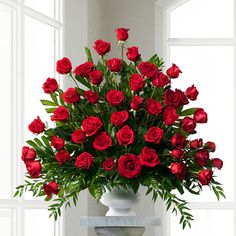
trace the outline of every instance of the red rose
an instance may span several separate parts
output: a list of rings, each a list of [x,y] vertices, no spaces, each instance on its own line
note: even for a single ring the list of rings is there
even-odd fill
[[[112,140],[108,134],[104,131],[102,132],[95,137],[93,144],[93,148],[100,151],[103,151],[108,148],[111,147],[112,143]]]
[[[164,123],[169,126],[175,123],[175,121],[177,121],[179,117],[179,116],[176,111],[177,110],[173,107],[169,106],[165,108],[163,116],[164,120]]]
[[[97,85],[99,86],[103,80],[103,76],[102,72],[98,70],[95,70],[89,73],[89,80],[93,85]]]
[[[191,133],[195,130],[196,126],[196,123],[192,118],[188,117],[183,117],[185,118],[181,121],[180,125],[183,130],[189,133]]]
[[[48,198],[51,198],[52,197],[52,193],[53,194],[57,195],[58,194],[60,190],[59,189],[59,185],[55,182],[51,182],[47,184],[44,184],[43,187],[44,191]]]
[[[110,158],[106,159],[106,160],[102,162],[102,166],[104,170],[109,171],[113,170],[114,169],[116,164],[115,163],[113,159],[114,158]]]
[[[57,108],[53,111],[53,114],[55,115],[51,116],[51,120],[54,121],[65,121],[69,119],[69,114],[68,110],[65,107],[61,106],[57,106],[59,107]]]
[[[142,105],[143,99],[139,96],[134,96],[134,97],[131,102],[130,105],[130,107],[134,110],[139,110],[140,108],[141,103]]]
[[[129,36],[128,33],[129,29],[123,28],[118,28],[114,31],[116,32],[116,37],[118,41],[125,41],[127,40]]]
[[[92,116],[88,116],[90,117],[84,119],[82,122],[82,127],[85,132],[88,136],[92,136],[97,133],[98,130],[102,127],[102,123],[100,119],[100,118]]]
[[[208,119],[207,114],[204,110],[205,109],[199,108],[195,111],[193,118],[197,123],[206,123]]]
[[[206,148],[209,149],[210,152],[214,152],[216,148],[216,146],[214,142],[208,141],[206,144]]]
[[[138,47],[135,46],[127,48],[127,52],[126,54],[127,58],[131,61],[136,62],[139,60],[141,55],[140,55],[138,51]]]
[[[84,98],[85,98],[87,99],[89,103],[93,104],[97,103],[97,102],[99,98],[99,94],[96,92],[94,92],[91,90],[87,91],[84,91]]]
[[[197,151],[196,151],[194,155],[194,159],[196,163],[197,163],[201,166],[205,166],[209,160],[209,153],[206,149],[202,149]]]
[[[187,97],[184,92],[178,89],[175,89],[175,92],[179,98],[180,103],[178,104],[181,105],[185,105],[189,103],[189,101]]]
[[[68,151],[64,150],[61,150],[57,152],[56,155],[56,159],[58,163],[58,164],[62,164],[68,161],[71,157],[70,158],[70,153]]]
[[[94,161],[93,157],[90,153],[86,152],[81,153],[79,156],[77,156],[75,164],[76,168],[80,168],[86,170],[91,169],[89,168],[93,165]]]
[[[159,144],[160,143],[163,136],[164,132],[161,128],[157,127],[150,127],[146,134],[144,136],[146,142],[150,142],[155,144]]]
[[[198,174],[198,178],[201,184],[204,185],[208,185],[212,179],[213,173],[213,171],[208,169],[203,169],[205,170],[201,170]]]
[[[193,84],[191,87],[187,88],[186,93],[186,94],[189,99],[194,101],[195,100],[196,100],[199,93],[195,86]]]
[[[155,167],[155,166],[160,164],[160,161],[158,156],[155,150],[150,148],[146,146],[142,149],[142,151],[140,155],[140,161],[141,165],[149,167]]]
[[[185,147],[186,145],[186,138],[179,132],[177,133],[173,136],[172,137],[170,141],[171,141],[172,146],[173,146],[177,149],[181,149]]]
[[[161,103],[155,100],[156,99],[148,98],[146,102],[147,112],[151,115],[159,115],[162,111],[162,107]]]
[[[80,144],[85,142],[86,141],[86,137],[85,133],[82,129],[78,129],[76,130],[72,133],[71,138],[74,143]]]
[[[109,42],[104,41],[100,39],[96,41],[95,42],[93,47],[96,52],[100,55],[102,56],[109,52],[111,50],[111,46]]]
[[[110,71],[113,72],[119,72],[121,69],[122,64],[122,60],[118,58],[115,58],[107,60],[107,65]]]
[[[47,78],[46,82],[44,82],[43,87],[42,87],[45,93],[48,94],[55,92],[58,88],[58,84],[56,80],[53,78]]]
[[[140,64],[139,62],[138,68],[141,74],[147,77],[148,78],[154,77],[159,71],[155,65],[149,62],[141,62]]]
[[[121,105],[122,102],[123,104],[124,99],[124,95],[122,91],[115,90],[111,90],[106,94],[106,98],[108,102],[111,106],[117,106]]]
[[[71,62],[68,58],[65,57],[63,58],[62,59],[57,61],[56,66],[56,71],[61,74],[67,74],[71,71],[72,67],[72,63]]]
[[[213,168],[214,167],[215,167],[219,169],[220,170],[223,166],[223,161],[222,160],[218,158],[214,158],[212,161]]]
[[[86,62],[76,67],[74,71],[74,73],[77,77],[77,75],[83,77],[88,77],[90,72],[93,70],[94,66],[92,62],[88,61],[89,62]]]
[[[55,136],[52,136],[51,142],[51,146],[53,146],[56,150],[60,150],[64,148],[65,142],[63,139]]]
[[[128,153],[122,156],[118,159],[118,171],[121,176],[128,178],[135,178],[140,174],[141,170],[141,164],[139,158],[133,154]]]
[[[170,169],[171,173],[175,175],[177,178],[181,180],[185,178],[186,177],[187,169],[186,165],[183,163],[179,163],[175,162],[177,163],[172,163]]]
[[[35,119],[29,124],[28,129],[33,133],[38,134],[43,132],[45,127],[45,125],[41,120],[39,116],[37,116],[37,119]]]
[[[169,77],[174,78],[178,78],[180,73],[182,73],[182,72],[179,68],[179,67],[174,64],[171,65],[173,66],[169,68],[166,72]]]
[[[180,98],[176,92],[170,89],[169,89],[165,91],[164,96],[164,101],[167,106],[172,106],[176,108],[180,105]]]
[[[196,140],[192,140],[190,143],[190,148],[192,149],[196,149],[202,147],[203,143],[203,140],[201,139],[194,139]]]
[[[180,149],[181,150],[177,149],[175,149],[171,151],[171,156],[175,158],[176,159],[183,159],[185,156],[185,152],[184,151]]]
[[[31,147],[24,146],[22,149],[22,154],[21,158],[23,162],[24,161],[26,164],[28,161],[32,161],[35,160],[36,156],[36,152],[34,148],[29,148]]]
[[[26,163],[26,168],[29,174],[32,178],[36,178],[40,176],[42,168],[42,167],[39,161],[30,161]]]
[[[127,120],[128,120],[129,116],[129,115],[127,111],[120,111],[116,112],[113,112],[110,118],[111,123],[116,126],[120,126],[124,125]]]
[[[145,82],[143,78],[140,74],[133,74],[130,78],[130,86],[133,91],[138,92],[143,89],[144,85],[145,87]]]
[[[135,136],[135,135],[132,129],[127,125],[124,126],[117,132],[116,137],[118,141],[118,143],[122,146],[126,146],[132,144],[134,140]]]
[[[80,99],[80,95],[75,88],[68,88],[67,91],[62,94],[62,97],[65,102],[69,104],[72,104],[78,102]]]
[[[152,80],[152,84],[157,87],[164,87],[171,82],[170,81],[170,80],[167,75],[166,75],[161,72],[156,76],[158,77],[156,77]]]

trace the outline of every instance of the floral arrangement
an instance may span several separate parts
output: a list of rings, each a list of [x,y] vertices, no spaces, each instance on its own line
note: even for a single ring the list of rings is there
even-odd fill
[[[199,195],[203,189],[202,185],[208,185],[214,192],[218,199],[224,195],[223,190],[213,174],[213,170],[222,168],[223,164],[222,160],[218,158],[209,159],[210,153],[215,151],[215,144],[211,141],[203,142],[202,138],[191,140],[190,136],[196,133],[196,126],[207,122],[208,117],[203,108],[183,108],[191,101],[196,100],[199,93],[194,84],[183,91],[179,89],[171,90],[171,83],[182,73],[178,66],[174,64],[163,73],[164,63],[156,54],[146,61],[142,61],[138,46],[126,47],[126,41],[129,36],[127,28],[117,28],[116,33],[118,45],[121,49],[121,58],[108,59],[106,55],[111,49],[111,44],[100,39],[95,42],[93,47],[99,56],[98,62],[94,63],[90,50],[86,47],[87,61],[72,70],[72,62],[65,57],[57,61],[56,68],[58,73],[74,81],[75,86],[63,91],[54,78],[48,78],[43,85],[44,92],[50,96],[50,100],[41,100],[47,112],[51,114],[51,120],[55,122],[55,126],[50,128],[38,117],[30,123],[28,129],[38,137],[27,141],[28,145],[22,148],[22,160],[25,164],[27,171],[25,183],[17,187],[15,196],[20,196],[26,191],[31,191],[34,196],[45,196],[45,201],[54,200],[49,209],[56,220],[61,214],[60,208],[64,205],[70,207],[71,199],[76,206],[80,191],[87,189],[98,201],[107,187],[109,189],[119,186],[125,189],[130,188],[136,193],[141,185],[147,187],[147,194],[151,194],[155,202],[158,196],[166,202],[167,210],[171,208],[174,213],[180,212],[180,224],[191,227],[192,216],[185,200],[180,199],[172,190],[177,190],[181,195],[186,191]],[[125,50],[127,59],[123,59]]]

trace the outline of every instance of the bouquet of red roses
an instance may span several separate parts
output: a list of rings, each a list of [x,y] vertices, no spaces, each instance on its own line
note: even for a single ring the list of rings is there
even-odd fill
[[[171,206],[173,212],[181,214],[180,222],[185,228],[193,218],[186,206],[187,202],[172,192],[177,189],[181,195],[185,190],[193,194],[200,194],[203,185],[208,185],[215,193],[218,199],[225,194],[213,175],[213,169],[222,169],[223,161],[217,158],[210,159],[210,152],[215,152],[215,145],[212,141],[204,142],[201,138],[192,140],[188,137],[196,132],[196,126],[207,122],[207,114],[203,108],[184,108],[189,102],[197,99],[198,91],[194,84],[185,91],[179,89],[171,90],[171,82],[179,77],[181,70],[174,63],[164,74],[163,69],[164,61],[156,55],[143,62],[137,46],[126,47],[126,41],[128,37],[128,29],[118,28],[116,31],[118,44],[121,48],[121,58],[113,58],[109,59],[105,56],[111,49],[110,43],[100,39],[95,42],[93,48],[100,55],[98,62],[94,63],[90,50],[86,47],[87,61],[72,70],[71,61],[65,57],[57,61],[56,71],[74,81],[75,86],[63,91],[54,78],[48,78],[43,85],[44,92],[50,96],[50,100],[41,100],[47,112],[51,114],[51,120],[55,122],[55,126],[49,129],[38,116],[28,127],[31,132],[37,135],[35,139],[27,141],[29,146],[22,147],[22,157],[27,169],[25,184],[17,187],[16,195],[21,196],[24,191],[32,191],[34,196],[44,196],[47,201],[53,199],[54,203],[48,208],[56,219],[61,214],[60,206],[70,206],[70,199],[76,205],[79,192],[87,188],[98,201],[106,188],[111,189],[118,186],[125,188],[132,188],[134,192],[138,191],[140,185],[147,187],[147,194],[152,194],[154,202],[158,196],[165,201],[168,210]],[[124,59],[124,50],[128,60]]]

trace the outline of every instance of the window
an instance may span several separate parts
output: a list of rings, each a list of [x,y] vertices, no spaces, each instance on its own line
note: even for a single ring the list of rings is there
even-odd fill
[[[25,170],[20,158],[21,154],[21,149],[27,139],[30,138],[28,133],[24,133],[29,123],[39,114],[45,121],[46,117],[44,111],[40,105],[39,98],[45,96],[41,88],[44,81],[49,77],[55,77],[55,61],[61,56],[62,50],[63,27],[62,16],[62,8],[63,0],[43,0],[39,1],[33,0],[0,0],[0,57],[2,86],[1,93],[2,98],[0,122],[2,135],[0,136],[1,150],[0,180],[1,182],[0,205],[0,221],[1,235],[8,236],[37,236],[41,235],[54,236],[62,236],[62,225],[59,221],[56,223],[51,219],[48,218],[47,203],[39,199],[34,199],[31,195],[26,195],[21,199],[17,199],[13,198],[16,186],[23,183]]]
[[[164,1],[160,0],[157,4],[157,11],[163,13],[156,19],[164,23],[161,26],[163,34],[162,40],[157,43],[157,47],[162,48],[163,56],[167,62],[167,67],[174,63],[180,66],[183,73],[180,78],[174,81],[174,85],[184,90],[194,83],[200,92],[197,102],[192,102],[190,106],[199,107],[204,107],[209,116],[209,123],[202,125],[198,125],[196,139],[201,137],[206,141],[212,140],[216,142],[217,150],[215,153],[211,154],[211,158],[220,157],[224,160],[224,167],[219,173],[218,181],[223,183],[225,192],[227,198],[218,203],[214,193],[209,191],[209,187],[204,187],[204,191],[201,196],[195,196],[186,193],[183,197],[188,200],[195,216],[195,220],[192,224],[192,229],[183,231],[179,225],[179,219],[175,215],[169,214],[165,215],[164,224],[163,235],[174,236],[191,235],[196,236],[200,234],[205,236],[209,234],[219,236],[224,233],[228,236],[232,236],[236,234],[234,226],[236,223],[235,215],[236,211],[235,192],[235,154],[235,94],[236,90],[235,85],[235,60],[236,52],[235,5],[235,0],[194,0]],[[156,24],[160,27],[160,23]]]

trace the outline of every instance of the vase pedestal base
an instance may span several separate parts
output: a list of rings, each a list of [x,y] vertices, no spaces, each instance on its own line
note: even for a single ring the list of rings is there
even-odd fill
[[[145,231],[145,227],[95,227],[95,231],[97,235],[98,236],[142,236]]]

